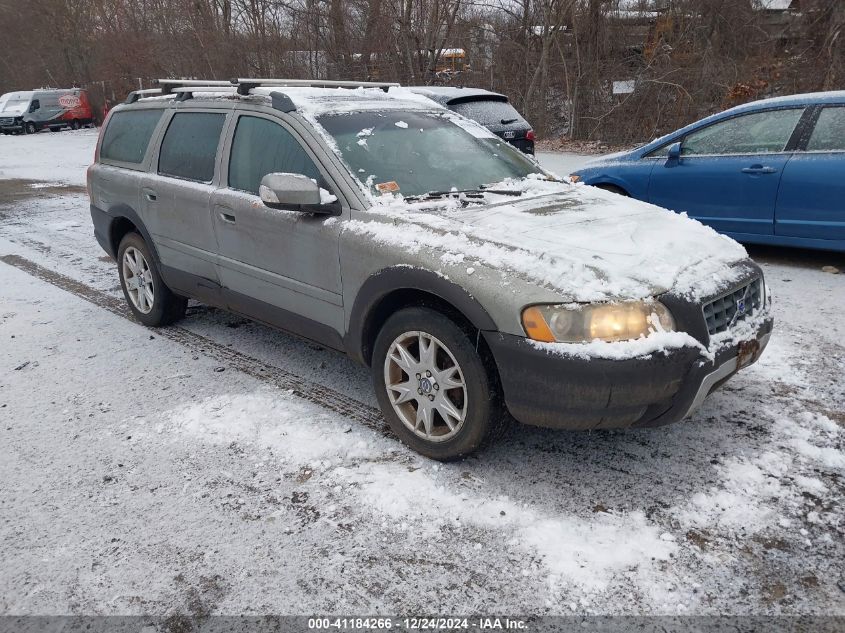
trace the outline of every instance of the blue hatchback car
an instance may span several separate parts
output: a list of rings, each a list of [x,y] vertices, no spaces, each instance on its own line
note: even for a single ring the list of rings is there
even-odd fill
[[[763,100],[739,106],[695,123],[634,150],[606,156],[591,162],[573,174],[572,179],[639,199],[689,215],[742,242],[845,251],[845,91],[797,95]]]

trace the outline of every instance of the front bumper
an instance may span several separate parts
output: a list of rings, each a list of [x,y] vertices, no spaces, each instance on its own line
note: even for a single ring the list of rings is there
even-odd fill
[[[682,348],[627,360],[591,359],[557,355],[535,347],[526,338],[495,332],[485,332],[485,338],[496,360],[507,406],[514,418],[525,424],[564,429],[602,429],[659,426],[679,421],[694,411],[706,397],[740,369],[739,344],[723,348],[710,360],[702,358],[697,348]],[[770,337],[773,321],[768,317],[758,327],[754,339],[759,345],[751,356],[743,358],[743,368],[759,358]]]

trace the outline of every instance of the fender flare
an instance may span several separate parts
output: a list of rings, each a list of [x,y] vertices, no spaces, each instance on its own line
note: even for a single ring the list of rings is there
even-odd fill
[[[368,278],[360,287],[351,310],[348,329],[344,344],[348,354],[357,361],[365,365],[369,364],[370,346],[375,333],[371,331],[374,326],[371,319],[376,315],[379,307],[391,294],[404,291],[425,293],[436,297],[451,306],[466,318],[476,329],[484,331],[493,331],[497,329],[496,325],[485,308],[463,287],[432,271],[405,265],[398,265],[381,270]]]
[[[157,266],[161,271],[161,262],[154,242],[143,222],[135,210],[129,206],[124,204],[118,204],[111,207],[108,212],[102,212],[109,217],[107,228],[108,232],[106,237],[113,252],[109,254],[116,260],[119,241],[115,244],[112,239],[114,227],[116,223],[123,219],[127,220],[133,224],[141,235],[149,248]]]

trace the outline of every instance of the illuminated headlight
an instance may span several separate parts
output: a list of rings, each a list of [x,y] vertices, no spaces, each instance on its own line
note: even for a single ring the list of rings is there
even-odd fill
[[[606,304],[591,304],[574,306],[546,305],[531,306],[525,309],[522,314],[523,327],[529,338],[539,341],[550,342],[583,343],[597,339],[610,342],[630,340],[645,336],[655,331],[671,331],[675,329],[675,322],[669,310],[659,301],[637,301]]]

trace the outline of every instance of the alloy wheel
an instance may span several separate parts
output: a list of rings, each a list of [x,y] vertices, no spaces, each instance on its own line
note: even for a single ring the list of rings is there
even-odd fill
[[[155,297],[155,289],[152,272],[148,263],[141,251],[131,246],[124,251],[122,262],[122,270],[127,293],[134,307],[143,314],[147,314],[152,310]]]
[[[463,373],[453,354],[442,341],[423,331],[409,331],[398,336],[389,347],[384,364],[385,385],[390,402],[395,412],[406,427],[422,439],[433,442],[442,442],[454,437],[464,425],[467,412],[467,389]]]

